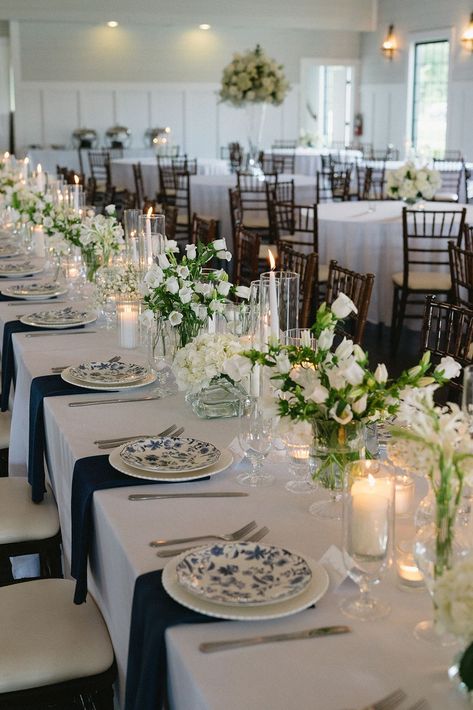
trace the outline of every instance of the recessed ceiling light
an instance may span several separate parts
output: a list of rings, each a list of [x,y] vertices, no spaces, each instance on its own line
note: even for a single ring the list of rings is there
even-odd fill
[[[107,26],[111,28],[115,28],[118,27],[119,23],[116,21],[108,21],[107,24]]]
[[[211,25],[206,23],[203,23],[199,25],[199,28],[202,30],[209,30],[211,27]]]

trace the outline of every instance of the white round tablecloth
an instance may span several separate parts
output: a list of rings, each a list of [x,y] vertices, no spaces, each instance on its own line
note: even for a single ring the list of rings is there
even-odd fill
[[[392,274],[403,269],[402,215],[403,203],[398,201],[361,202],[323,203],[318,208],[320,262],[327,263],[332,259],[336,259],[340,265],[358,272],[375,274],[375,278],[368,318],[372,322],[390,323],[393,293]],[[426,208],[440,210],[460,209],[464,206],[450,203],[430,202],[424,203]],[[473,223],[473,206],[467,206],[466,222]],[[370,206],[375,210],[370,212]]]

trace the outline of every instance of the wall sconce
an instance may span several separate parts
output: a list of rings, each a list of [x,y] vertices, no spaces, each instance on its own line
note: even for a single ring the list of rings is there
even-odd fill
[[[396,40],[394,34],[394,25],[391,24],[388,29],[388,32],[382,44],[381,49],[386,58],[387,58],[391,61],[393,57],[394,52],[397,48]]]
[[[463,42],[466,49],[473,53],[473,13],[471,13],[470,18],[469,24],[461,37],[461,41]]]

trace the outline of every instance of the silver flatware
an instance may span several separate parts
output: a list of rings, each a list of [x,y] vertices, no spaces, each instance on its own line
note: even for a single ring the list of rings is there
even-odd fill
[[[130,398],[122,398],[99,400],[89,400],[77,402],[72,402],[67,405],[70,407],[77,407],[99,405],[114,404],[132,402],[154,401],[162,398],[161,395],[151,395],[147,396]]]
[[[199,493],[173,493],[151,494],[132,494],[128,496],[128,500],[133,501],[161,500],[162,499],[191,498],[205,498],[248,497],[249,493],[239,492],[207,492]]]
[[[419,700],[405,710],[430,710],[430,704],[423,698],[419,699]]]
[[[361,710],[393,710],[405,700],[407,696],[405,692],[400,688],[399,688],[394,691],[388,695],[381,699],[369,705],[362,708]]]
[[[152,434],[140,434],[122,437],[109,439],[103,439],[94,441],[93,443],[98,445],[115,444],[119,445],[120,443],[142,438],[150,438],[154,436],[158,437],[170,435],[177,427],[177,424],[172,424],[160,433],[154,435]]]
[[[94,334],[97,332],[94,330],[61,330],[59,331],[55,331],[53,332],[49,331],[34,333],[26,333],[25,337],[29,338],[36,337],[54,336],[69,335],[75,335]]]
[[[156,553],[158,557],[165,558],[173,557],[196,548],[196,545],[188,547],[172,548],[171,549],[161,550]],[[263,527],[251,535],[242,539],[241,541],[246,542],[258,542],[270,532],[269,528]]]
[[[204,653],[210,653],[218,651],[227,650],[263,644],[294,640],[307,639],[347,633],[351,632],[351,628],[343,625],[334,626],[321,627],[295,632],[284,633],[230,640],[224,641],[204,642],[199,645],[199,650]]]
[[[8,302],[6,305],[10,307],[15,306],[15,307],[22,306],[28,306],[45,305],[49,305],[69,303],[69,301],[52,299],[43,301],[35,300],[22,301],[19,297],[16,301]]]
[[[151,541],[149,545],[153,547],[158,547],[176,544],[183,544],[202,540],[213,539],[227,541],[235,541],[254,530],[257,526],[256,521],[252,521],[236,531],[226,534],[219,535],[217,534],[211,534],[171,539],[159,539]]]
[[[157,435],[152,435],[149,437],[140,437],[142,436],[135,437],[131,437],[124,440],[112,443],[104,444],[99,444],[98,447],[99,449],[104,450],[108,449],[115,448],[129,442],[135,441],[142,438],[158,438],[162,436],[167,436],[167,434],[159,434]],[[171,432],[170,436],[174,437],[178,437],[184,432],[184,426]]]

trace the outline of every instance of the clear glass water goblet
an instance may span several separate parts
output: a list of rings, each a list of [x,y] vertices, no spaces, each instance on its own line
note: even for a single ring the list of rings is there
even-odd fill
[[[263,410],[259,398],[249,396],[243,402],[240,420],[239,443],[250,462],[251,470],[242,472],[237,475],[237,482],[241,485],[251,487],[269,486],[274,482],[274,476],[269,472],[263,470],[264,461],[271,448],[272,440],[272,418]]]

